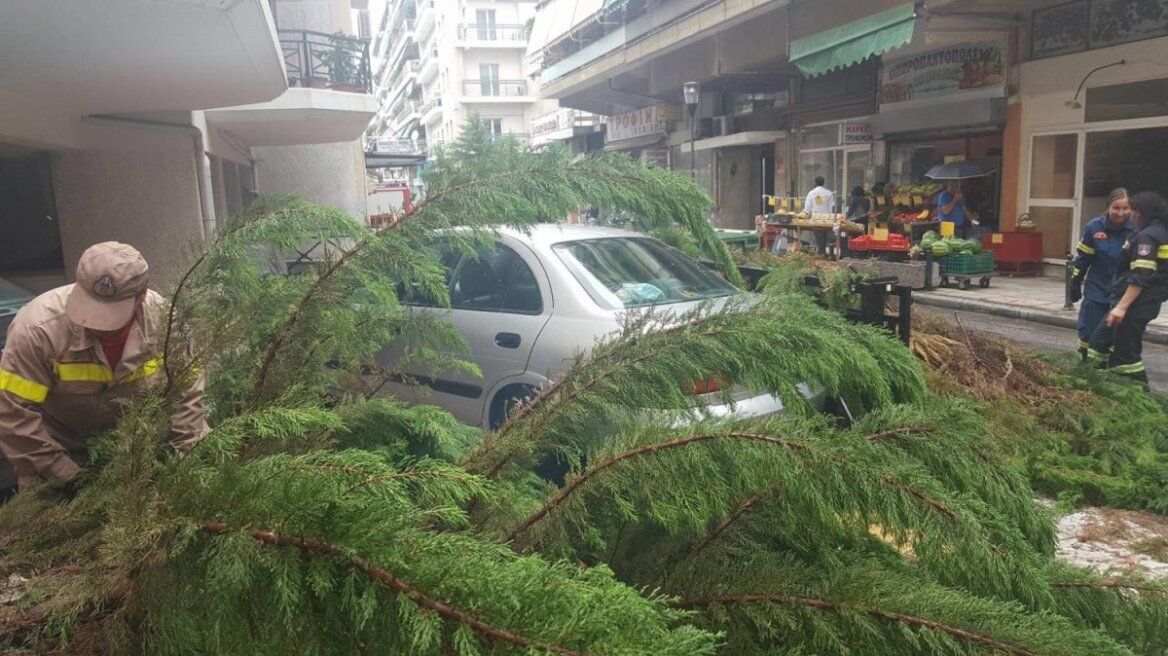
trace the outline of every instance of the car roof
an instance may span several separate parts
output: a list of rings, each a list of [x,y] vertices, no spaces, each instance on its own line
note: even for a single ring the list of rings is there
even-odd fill
[[[524,230],[520,230],[512,228],[499,228],[500,233],[534,246],[547,247],[564,242],[610,238],[647,238],[644,234],[620,229],[588,225],[572,224],[536,224]]]

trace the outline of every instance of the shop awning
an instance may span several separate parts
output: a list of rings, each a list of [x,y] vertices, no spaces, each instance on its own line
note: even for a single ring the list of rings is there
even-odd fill
[[[807,77],[812,77],[850,66],[909,43],[912,39],[915,20],[915,2],[909,2],[897,7],[792,42],[790,46],[790,61]]]
[[[629,0],[604,0],[603,11],[606,14],[623,9],[627,4]]]
[[[544,48],[569,34],[575,28],[596,19],[605,7],[605,0],[550,0],[537,10],[529,40],[526,56],[529,60],[538,55]],[[606,0],[611,3],[619,0]]]
[[[623,140],[605,143],[604,151],[618,151],[639,149],[662,145],[664,142],[666,135],[662,134],[655,134]]]

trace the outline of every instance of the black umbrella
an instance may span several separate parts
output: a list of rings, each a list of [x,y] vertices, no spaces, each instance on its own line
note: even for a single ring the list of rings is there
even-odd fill
[[[962,161],[935,166],[928,171],[924,176],[936,180],[959,180],[982,177],[987,175],[993,171],[985,171],[977,164],[973,162]]]

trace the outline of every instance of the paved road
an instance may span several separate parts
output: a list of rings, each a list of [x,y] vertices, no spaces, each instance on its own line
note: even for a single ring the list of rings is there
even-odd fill
[[[958,314],[963,325],[970,329],[997,334],[1015,341],[1036,351],[1069,351],[1077,348],[1077,334],[1075,330],[1024,321],[962,311]],[[1151,386],[1155,391],[1168,392],[1168,346],[1159,345],[1145,342],[1143,352]],[[926,312],[952,321],[956,311],[916,304],[913,311]]]

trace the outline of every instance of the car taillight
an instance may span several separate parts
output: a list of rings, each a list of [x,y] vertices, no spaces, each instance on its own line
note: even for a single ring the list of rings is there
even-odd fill
[[[714,378],[700,379],[693,382],[692,392],[695,396],[720,391],[724,385],[724,381]]]

